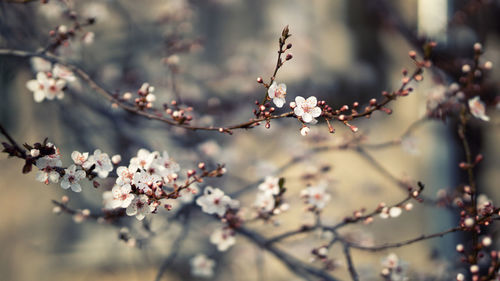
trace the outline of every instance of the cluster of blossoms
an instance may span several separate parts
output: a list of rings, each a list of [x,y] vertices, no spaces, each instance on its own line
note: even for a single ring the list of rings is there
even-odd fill
[[[196,200],[196,204],[200,206],[203,212],[213,215],[214,214],[225,220],[228,224],[215,230],[210,237],[210,242],[216,245],[219,251],[225,251],[236,243],[235,234],[233,228],[235,224],[239,223],[239,217],[231,215],[236,213],[240,205],[239,201],[232,199],[221,190],[218,188],[214,188],[210,186],[207,186],[204,191],[203,195]]]
[[[172,159],[171,159],[166,151],[159,153],[158,151],[150,152],[145,149],[140,149],[136,157],[132,157],[128,166],[119,166],[116,171],[117,177],[115,184],[111,191],[103,193],[104,203],[106,209],[125,208],[127,216],[136,216],[137,220],[142,220],[146,215],[155,211],[158,206],[163,204],[169,210],[170,206],[166,201],[166,193],[164,189],[170,185],[174,184],[178,177],[177,173],[180,169],[179,165]]]
[[[301,191],[301,197],[305,199],[305,203],[309,205],[311,209],[312,210],[321,211],[326,205],[330,200],[331,196],[326,191],[326,186],[323,184],[322,184],[314,186],[310,186]]]
[[[258,187],[258,191],[254,205],[258,212],[259,216],[263,218],[267,218],[272,215],[279,214],[279,213],[288,209],[288,205],[282,203],[283,201],[282,196],[286,189],[283,186],[285,179],[271,176],[267,176],[264,181]]]
[[[72,71],[63,65],[56,64],[52,67],[51,63],[41,58],[33,58],[32,62],[34,69],[38,72],[35,79],[31,80],[26,83],[26,87],[33,92],[34,101],[39,103],[46,99],[48,100],[61,99],[64,97],[64,90],[68,82],[69,83],[76,82],[76,78]]]

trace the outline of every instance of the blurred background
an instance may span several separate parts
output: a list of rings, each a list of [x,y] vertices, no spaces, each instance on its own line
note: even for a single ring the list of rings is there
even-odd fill
[[[408,50],[420,50],[423,36],[436,40],[438,46],[433,56],[438,70],[429,70],[410,96],[399,99],[390,106],[394,112],[391,116],[376,112],[371,119],[354,122],[369,145],[398,139],[410,125],[425,116],[428,99],[458,78],[462,64],[472,59],[474,42],[482,42],[485,52],[482,58],[500,66],[500,1],[410,0],[406,1],[318,0],[233,0],[63,1],[50,0],[47,5],[36,1],[23,4],[0,1],[0,48],[36,51],[49,44],[49,31],[62,24],[72,25],[64,14],[69,6],[82,18],[93,17],[97,23],[84,29],[95,34],[94,42],[88,45],[77,37],[56,53],[82,68],[110,91],[135,92],[145,81],[156,87],[157,104],[174,100],[194,108],[196,125],[243,123],[252,117],[253,102],[266,92],[254,80],[261,75],[268,82],[275,65],[279,37],[284,26],[290,25],[293,58],[278,72],[277,81],[287,83],[288,103],[296,96],[315,96],[336,107],[358,101],[363,104],[383,91],[399,89],[402,68],[413,69]],[[167,151],[187,170],[201,162],[226,164],[228,175],[206,182],[229,193],[238,192],[238,198],[250,212],[257,190],[255,183],[269,175],[285,177],[290,210],[278,216],[275,223],[251,222],[246,226],[268,237],[314,222],[314,217],[305,211],[299,192],[307,185],[326,181],[332,198],[322,215],[324,224],[334,224],[360,208],[374,209],[379,202],[394,203],[407,196],[398,186],[397,179],[425,183],[426,197],[437,198],[446,190],[451,193],[463,181],[457,163],[463,160],[453,120],[423,122],[400,142],[380,149],[366,149],[367,155],[348,150],[310,153],[316,146],[340,144],[353,137],[352,132],[340,124],[335,124],[336,134],[330,135],[324,123],[313,126],[309,137],[300,136],[301,125],[293,118],[273,121],[269,130],[262,127],[234,132],[232,136],[210,132],[193,132],[152,121],[115,109],[81,81],[69,85],[64,100],[35,103],[25,83],[36,75],[28,59],[0,56],[0,121],[19,142],[34,143],[48,137],[61,151],[64,163],[69,163],[72,150],[89,151],[99,148],[110,155],[121,154],[125,163],[141,148]],[[188,229],[182,246],[162,280],[199,280],[190,275],[189,259],[197,253],[205,253],[216,261],[214,280],[302,280],[271,255],[240,236],[229,251],[221,253],[207,239],[219,223],[196,210],[190,211],[189,222],[172,220],[176,210],[148,216],[145,223],[152,231],[146,231],[143,224],[131,218],[121,222],[140,243],[134,248],[119,239],[119,227],[91,222],[75,223],[70,215],[53,215],[51,201],[67,194],[72,207],[99,212],[102,207],[102,191],[87,184],[81,194],[66,192],[57,185],[47,186],[34,180],[34,174],[21,175],[22,161],[8,159],[4,154],[0,160],[0,246],[0,280],[154,280],[159,267],[184,227]],[[446,208],[417,204],[413,210],[391,220],[376,219],[372,225],[355,225],[342,232],[369,246],[404,240],[423,234],[443,231],[457,224],[458,216]],[[469,131],[474,150],[487,156],[477,172],[480,192],[497,202],[500,194],[495,187],[500,179],[497,144],[500,137],[495,99],[500,73],[495,66],[489,75],[488,93],[484,93],[491,122],[474,121]],[[449,280],[461,269],[454,245],[468,237],[450,235],[393,251],[408,264],[409,280]],[[284,240],[278,247],[309,263],[311,249],[328,242],[320,232]],[[353,255],[361,280],[380,280],[381,260],[391,252],[366,253],[353,250]],[[330,273],[342,280],[349,279],[341,248],[333,248],[328,257],[338,260],[338,268]],[[280,167],[296,156],[306,156],[304,161],[282,171]]]

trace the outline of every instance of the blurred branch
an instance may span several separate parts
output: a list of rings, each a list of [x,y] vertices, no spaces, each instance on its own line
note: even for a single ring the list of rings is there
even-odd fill
[[[351,279],[354,281],[359,281],[359,278],[354,265],[350,251],[350,248],[348,244],[344,243],[343,248],[344,256],[345,256],[348,267],[348,270],[351,276]]]

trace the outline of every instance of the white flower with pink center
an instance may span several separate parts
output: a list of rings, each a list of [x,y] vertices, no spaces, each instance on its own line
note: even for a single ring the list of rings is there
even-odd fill
[[[210,237],[210,242],[213,244],[217,245],[217,249],[220,251],[225,251],[235,244],[236,240],[235,237],[234,232],[232,229],[225,227],[221,228],[219,228],[214,231]]]
[[[72,191],[77,192],[81,192],[82,190],[81,186],[78,182],[86,177],[86,175],[85,171],[81,170],[77,170],[77,166],[76,165],[72,165],[65,169],[65,174],[61,182],[61,186],[64,190],[65,189],[71,188]]]
[[[141,169],[148,170],[151,166],[153,162],[158,155],[158,152],[150,152],[146,149],[139,149],[139,150],[136,157],[133,157],[130,161],[129,169],[132,171],[136,171],[137,169]]]
[[[206,257],[204,254],[199,254],[190,260],[191,270],[191,274],[194,276],[205,278],[209,278],[213,276],[214,273],[215,261]]]
[[[117,168],[116,172],[118,176],[117,181],[116,179],[116,184],[121,186],[122,185],[129,184],[132,182],[135,173],[129,169],[130,168],[123,166],[121,166]]]
[[[268,90],[268,97],[273,100],[274,104],[279,108],[283,107],[284,103],[286,102],[285,97],[286,99],[286,85],[283,83],[277,84],[274,80]]]
[[[35,102],[41,102],[45,99],[52,100],[57,97],[58,99],[62,99],[64,96],[64,92],[62,91],[66,84],[65,80],[59,79],[49,78],[46,73],[42,72],[38,72],[36,78],[36,79],[28,81],[26,85],[29,90],[33,92]]]
[[[71,155],[71,157],[73,161],[76,165],[78,165],[82,166],[88,159],[89,153],[87,152],[81,153],[77,151],[73,151]]]
[[[326,193],[325,186],[319,185],[321,186],[312,186],[302,190],[301,195],[303,197],[306,199],[306,203],[318,209],[323,209],[329,201],[331,197],[330,194]]]
[[[126,208],[131,204],[135,197],[135,195],[131,193],[132,189],[130,184],[126,184],[122,186],[118,185],[115,185],[111,191],[113,196],[113,199],[111,200],[109,205],[113,208]]]
[[[239,202],[235,200],[232,200],[229,196],[225,195],[223,191],[219,189],[209,186],[205,188],[203,196],[200,196],[196,201],[197,205],[201,207],[203,212],[210,214],[216,214],[222,217],[226,212],[230,208],[239,208]]]
[[[273,195],[278,195],[280,191],[279,184],[279,178],[270,176],[265,177],[265,181],[259,185],[258,189],[264,192],[267,192]]]
[[[155,207],[149,204],[148,201],[148,196],[142,194],[132,200],[132,201],[126,210],[126,214],[129,216],[136,216],[137,220],[142,220],[148,214],[149,214],[155,210]]]
[[[84,169],[88,169],[95,165],[95,167],[93,171],[97,173],[97,175],[101,178],[106,178],[111,171],[113,170],[113,166],[109,157],[107,153],[102,153],[100,149],[96,149],[93,155],[89,156],[88,160],[83,164]]]
[[[132,180],[132,184],[134,184],[137,188],[137,189],[141,190],[146,193],[147,192],[151,191],[151,190],[153,186],[158,187],[160,187],[162,183],[163,182],[161,177],[155,174],[150,174],[146,171],[142,170],[142,171],[134,173],[133,179]]]
[[[162,155],[155,158],[151,166],[154,170],[154,174],[155,173],[161,176],[166,180],[164,181],[168,181],[168,177],[174,173],[178,172],[180,169],[179,164],[169,157],[167,151],[163,151]]]
[[[484,121],[488,121],[491,119],[486,115],[485,110],[485,104],[480,100],[479,96],[469,99],[468,103],[471,114],[475,117]]]
[[[322,111],[317,105],[317,101],[316,97],[312,96],[308,98],[307,99],[307,100],[300,96],[295,97],[295,105],[294,112],[297,117],[301,117],[304,122],[308,123],[312,123],[317,120],[315,118],[320,116],[322,112]]]
[[[271,193],[267,192],[259,192],[256,197],[256,199],[254,205],[259,211],[267,213],[271,212],[275,207],[275,199],[273,195]]]
[[[52,73],[54,78],[59,78],[65,80],[69,82],[73,82],[76,81],[76,78],[73,72],[68,68],[60,64],[55,64],[54,68],[52,69]]]

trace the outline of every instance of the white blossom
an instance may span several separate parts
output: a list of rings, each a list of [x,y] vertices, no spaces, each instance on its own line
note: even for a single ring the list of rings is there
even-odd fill
[[[301,195],[306,198],[306,203],[318,209],[323,209],[329,201],[331,196],[325,191],[325,186],[321,185],[317,186],[312,186],[302,190]]]
[[[280,191],[279,184],[279,179],[278,177],[266,176],[265,181],[258,186],[259,190],[270,193],[273,195],[278,195]]]
[[[135,197],[127,208],[125,213],[129,216],[133,216],[135,215],[138,220],[142,220],[148,214],[155,210],[155,207],[149,204],[148,201],[149,200],[147,195],[142,194],[137,197]]]
[[[195,276],[204,278],[208,278],[212,277],[214,273],[213,270],[215,266],[215,261],[206,257],[204,254],[199,254],[190,260],[191,270],[191,274]]]
[[[310,128],[306,126],[304,126],[300,131],[301,135],[303,136],[307,136],[309,134],[310,130]]]
[[[87,161],[89,153],[87,152],[81,153],[77,151],[73,151],[71,155],[71,157],[73,161],[76,165],[82,165]]]
[[[54,68],[52,69],[52,73],[54,78],[59,78],[67,81],[68,82],[72,82],[76,81],[76,78],[73,72],[68,68],[60,64],[55,64]]]
[[[266,213],[270,212],[274,209],[275,205],[275,199],[272,193],[266,192],[258,192],[257,195],[254,205],[257,208],[261,211]]]
[[[135,173],[129,169],[130,168],[123,166],[121,166],[116,169],[117,177],[118,175],[116,182],[117,185],[122,185],[129,184],[132,182]]]
[[[178,199],[183,203],[189,203],[193,201],[194,197],[199,191],[199,189],[197,185],[196,184],[192,184],[186,188],[182,189],[179,193],[179,197],[180,196]]]
[[[121,186],[119,185],[115,185],[111,191],[113,196],[112,201],[108,204],[113,208],[126,208],[131,204],[135,197],[135,195],[131,193],[132,189],[130,184],[126,184]]]
[[[158,154],[158,152],[149,152],[148,150],[144,149],[139,149],[139,150],[136,157],[133,157],[130,161],[129,169],[132,171],[135,171],[140,168],[141,169],[148,170]]]
[[[42,182],[46,184],[53,183],[58,183],[60,176],[59,172],[58,172],[53,168],[62,166],[62,161],[60,160],[60,156],[56,148],[56,153],[39,158],[34,164],[41,170],[36,173],[35,180]]]
[[[45,99],[52,100],[57,97],[58,99],[62,99],[64,96],[64,92],[62,91],[66,84],[65,80],[59,79],[50,78],[43,72],[38,72],[36,78],[36,79],[28,81],[26,85],[29,90],[33,92],[35,102],[41,102]]]
[[[217,228],[211,235],[210,238],[210,242],[216,245],[217,245],[217,249],[220,251],[225,251],[235,244],[236,240],[234,235],[234,231],[232,229],[225,227],[221,228]]]
[[[486,115],[485,111],[485,107],[484,103],[480,100],[479,96],[469,99],[468,103],[471,114],[475,117],[484,121],[488,121],[491,119]]]
[[[285,99],[286,95],[286,85],[283,83],[277,84],[274,80],[268,90],[268,97],[273,100],[274,104],[279,108],[283,107],[286,101]]]
[[[95,167],[93,171],[97,173],[97,175],[101,178],[106,178],[111,171],[113,170],[113,166],[109,157],[107,153],[102,153],[100,149],[96,149],[93,155],[89,156],[88,160],[83,164],[84,169],[88,169],[94,165],[95,165]]]
[[[406,277],[407,266],[406,262],[402,261],[398,257],[395,253],[390,253],[388,256],[383,259],[382,264],[384,268],[383,272],[390,281],[405,281],[409,280],[407,276]]]
[[[133,180],[132,178],[132,183],[140,190],[146,192],[150,191],[152,186],[158,186],[163,182],[162,179],[158,175],[154,174],[150,174],[143,170],[142,171],[134,173]]]
[[[65,189],[71,188],[72,191],[77,192],[81,192],[82,190],[81,186],[78,182],[86,177],[86,175],[85,171],[81,170],[77,170],[77,166],[76,165],[72,165],[65,169],[65,174],[61,182],[61,186],[64,190]]]
[[[314,118],[321,116],[322,111],[317,105],[317,101],[316,97],[312,96],[308,98],[307,99],[307,100],[300,96],[296,96],[295,101],[296,107],[294,108],[294,112],[297,117],[301,117],[304,122],[309,123],[314,123],[314,121],[318,121]]]
[[[49,72],[52,68],[52,63],[49,61],[45,59],[38,57],[32,57],[30,60],[33,70],[38,73],[39,72]]]
[[[172,158],[170,158],[167,152],[168,151],[163,151],[162,155],[155,158],[151,166],[154,169],[155,173],[163,177],[164,178],[167,183],[168,181],[168,176],[179,171],[180,169],[179,164],[175,162]]]
[[[239,202],[235,200],[232,200],[229,196],[225,195],[223,191],[218,188],[214,188],[210,186],[205,188],[203,196],[200,196],[196,201],[197,205],[201,207],[203,212],[210,214],[216,214],[222,217],[226,212],[228,208],[236,208],[239,206]]]

